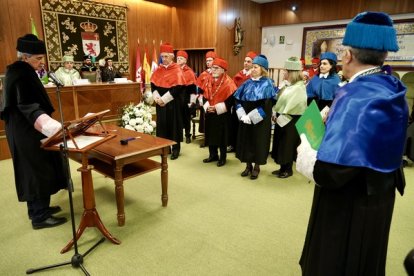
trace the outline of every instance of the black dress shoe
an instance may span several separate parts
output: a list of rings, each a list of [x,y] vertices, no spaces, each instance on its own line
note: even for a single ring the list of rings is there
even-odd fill
[[[185,140],[186,144],[190,144],[191,142],[191,138],[190,137],[186,137],[186,142]]]
[[[170,158],[172,160],[174,160],[178,158],[179,154],[180,153],[176,152],[173,151]]]
[[[62,210],[60,206],[50,206],[47,211],[48,211],[50,215],[51,215],[61,212],[59,211],[63,211]],[[29,219],[32,219],[32,217],[33,216],[29,215]]]
[[[252,171],[252,167],[247,166],[245,170],[241,173],[241,176],[244,177],[248,176],[251,172]]]
[[[209,156],[209,157],[203,160],[203,163],[209,163],[214,161],[218,161],[218,156]]]
[[[225,165],[226,164],[226,160],[220,160],[217,162],[217,166],[220,167]]]
[[[256,167],[252,170],[251,174],[250,179],[254,180],[257,179],[260,171],[260,168],[256,168]]]
[[[293,175],[293,172],[283,171],[285,172],[280,172],[278,176],[277,174],[277,177],[282,178],[287,178]]]
[[[57,226],[67,222],[67,219],[64,217],[56,217],[50,216],[50,217],[40,222],[32,222],[32,225],[33,229],[38,229],[49,228]]]
[[[280,169],[278,170],[272,171],[272,175],[274,175],[278,176],[279,175],[281,170]]]

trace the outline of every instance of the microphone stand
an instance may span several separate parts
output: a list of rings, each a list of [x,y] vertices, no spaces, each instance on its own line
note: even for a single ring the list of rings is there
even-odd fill
[[[71,222],[72,231],[74,250],[75,251],[70,261],[65,262],[27,270],[25,274],[30,274],[41,271],[53,268],[71,264],[75,268],[79,268],[83,271],[86,276],[90,275],[83,265],[83,259],[94,249],[106,239],[102,237],[99,241],[83,254],[78,253],[78,248],[76,236],[76,227],[75,223],[73,202],[72,193],[74,191],[73,182],[71,177],[69,161],[68,156],[68,152],[66,130],[63,126],[64,124],[63,112],[62,108],[61,99],[60,88],[64,85],[57,79],[55,80],[56,76],[52,72],[52,79],[56,86],[56,91],[60,115],[60,119],[63,129],[62,128],[63,136],[63,144],[60,145],[60,150],[64,164],[63,165],[64,173],[67,183],[67,187],[69,199]]]

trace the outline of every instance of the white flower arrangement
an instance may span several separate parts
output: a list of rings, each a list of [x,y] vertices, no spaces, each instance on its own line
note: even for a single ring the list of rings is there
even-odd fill
[[[148,134],[152,134],[155,133],[156,126],[156,122],[152,120],[151,106],[142,102],[136,105],[132,103],[123,107],[122,110],[122,119],[121,117],[122,127],[127,129],[136,131]]]

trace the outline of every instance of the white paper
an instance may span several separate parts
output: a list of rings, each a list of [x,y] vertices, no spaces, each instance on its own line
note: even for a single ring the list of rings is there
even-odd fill
[[[74,138],[74,139],[79,149],[85,148],[85,147],[105,138],[106,137],[96,136],[90,136],[80,135]],[[71,139],[67,139],[67,145],[69,149],[76,149],[76,147]],[[63,143],[60,143],[55,146],[58,146]]]
[[[114,82],[117,83],[128,83],[128,79],[126,78],[114,78]]]
[[[87,79],[74,79],[73,81],[73,85],[85,85],[90,84],[90,81]]]

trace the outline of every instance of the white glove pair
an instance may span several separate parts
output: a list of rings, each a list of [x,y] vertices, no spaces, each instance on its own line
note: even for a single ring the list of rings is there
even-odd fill
[[[296,170],[310,180],[314,182],[313,173],[314,167],[316,160],[317,151],[313,149],[307,139],[305,134],[301,133],[303,134],[300,134],[301,142],[297,149]]]
[[[252,123],[250,117],[248,115],[244,115],[243,116],[242,115],[240,119],[243,123],[247,124],[251,124]]]

